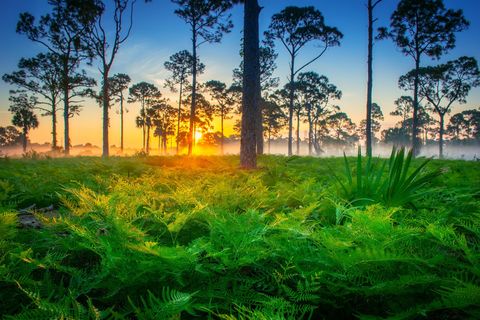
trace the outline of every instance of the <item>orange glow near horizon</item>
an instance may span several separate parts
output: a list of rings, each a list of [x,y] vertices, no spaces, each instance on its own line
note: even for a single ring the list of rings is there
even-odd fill
[[[195,133],[195,141],[198,141],[202,138],[203,134],[200,130],[197,130]]]

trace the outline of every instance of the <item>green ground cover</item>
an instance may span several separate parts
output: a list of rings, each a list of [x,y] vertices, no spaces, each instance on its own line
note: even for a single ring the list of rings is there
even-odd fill
[[[183,157],[42,159],[0,159],[0,313],[6,319],[346,319],[354,318],[371,319],[470,319],[480,318],[480,162],[432,160],[409,180],[425,160],[414,160],[406,173],[387,160],[370,163],[356,159],[329,158],[325,159],[265,156],[259,160],[261,169],[254,171],[238,170],[238,157]],[[32,213],[41,224],[39,228],[19,227],[18,210],[34,205],[38,208],[54,205],[50,215],[39,211]]]

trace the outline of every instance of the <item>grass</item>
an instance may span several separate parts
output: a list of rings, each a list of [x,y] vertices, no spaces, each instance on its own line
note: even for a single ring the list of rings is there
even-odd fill
[[[398,154],[397,165],[381,159],[367,163],[363,158],[312,158],[263,156],[259,161],[261,169],[254,171],[238,170],[238,157],[183,157],[42,159],[0,159],[0,314],[6,319],[370,319],[465,319],[480,318],[480,164],[476,162],[407,160],[408,156]],[[403,192],[392,201],[360,193],[373,190],[367,184],[390,186],[382,191],[391,196],[391,182],[397,175],[387,168],[395,167],[404,182],[415,173],[417,177],[429,177],[407,193]],[[18,228],[16,211],[33,204],[39,208],[53,205],[57,213],[53,217],[34,213],[44,226],[40,229]],[[366,198],[374,201],[351,201]]]

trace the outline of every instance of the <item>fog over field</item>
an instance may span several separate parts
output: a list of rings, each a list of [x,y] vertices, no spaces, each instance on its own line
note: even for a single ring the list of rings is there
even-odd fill
[[[464,146],[447,143],[444,147],[444,159],[476,161],[480,161],[480,145],[472,145]],[[321,155],[313,154],[312,157],[341,157],[344,153],[348,156],[356,156],[358,151],[358,146],[324,146]],[[71,156],[101,156],[101,148],[93,145],[87,144],[72,147]],[[287,156],[288,152],[288,148],[287,143],[283,141],[279,142],[276,141],[271,143],[270,148],[265,143],[265,150],[266,154],[279,155]],[[60,154],[55,154],[51,152],[51,146],[47,144],[42,145],[34,144],[28,148],[27,153],[34,151],[40,156],[45,155],[53,157],[64,156]],[[394,145],[381,143],[373,146],[373,155],[385,158],[389,157]],[[421,150],[420,157],[424,157],[438,159],[438,144],[432,144],[424,145]],[[0,149],[0,156],[17,157],[22,157],[24,154],[21,147],[4,147]],[[111,148],[112,156],[132,156],[140,153],[142,149],[126,148],[122,154],[119,148],[112,146]],[[198,147],[202,155],[221,155],[220,146],[202,145]],[[224,150],[224,155],[238,155],[240,148],[240,142],[225,143]],[[170,156],[175,155],[176,151],[175,147],[169,147],[166,154],[159,152],[159,149],[155,147],[151,149],[150,155],[163,155]],[[300,156],[309,156],[308,147],[308,143],[302,142],[300,145]],[[296,156],[296,148],[294,148],[294,153]],[[365,146],[361,146],[363,151]]]

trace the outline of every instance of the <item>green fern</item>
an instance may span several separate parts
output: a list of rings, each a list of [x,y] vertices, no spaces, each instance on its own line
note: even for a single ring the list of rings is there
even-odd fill
[[[182,312],[186,312],[194,316],[196,307],[192,300],[195,293],[190,294],[180,292],[174,289],[170,289],[167,287],[162,288],[161,298],[159,298],[149,291],[146,298],[142,297],[140,298],[141,302],[141,306],[138,306],[129,298],[130,305],[133,307],[134,314],[139,320],[162,319],[173,319],[179,317]]]

